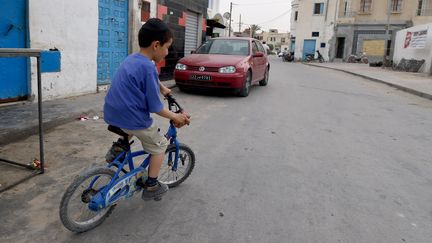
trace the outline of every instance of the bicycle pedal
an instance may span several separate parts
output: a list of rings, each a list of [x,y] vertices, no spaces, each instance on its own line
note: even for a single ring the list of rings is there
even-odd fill
[[[158,201],[162,200],[162,197],[154,197],[154,201]]]

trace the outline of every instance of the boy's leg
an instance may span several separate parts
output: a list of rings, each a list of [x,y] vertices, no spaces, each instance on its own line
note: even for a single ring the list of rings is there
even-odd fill
[[[165,155],[165,151],[169,143],[168,142],[164,135],[160,133],[156,127],[153,125],[147,129],[139,130],[125,130],[127,133],[135,135],[141,142],[144,150],[150,154],[151,154],[149,167],[148,170],[148,177],[144,184],[144,188],[142,196],[143,200],[150,200],[154,198],[158,198],[168,191],[168,186],[162,183],[157,180],[161,166],[164,160]]]

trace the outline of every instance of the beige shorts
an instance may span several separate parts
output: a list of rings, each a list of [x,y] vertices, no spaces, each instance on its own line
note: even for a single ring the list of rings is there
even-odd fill
[[[139,130],[133,130],[121,129],[123,130],[130,135],[136,136],[141,142],[144,150],[148,153],[151,154],[155,155],[160,154],[164,154],[169,143],[165,136],[160,132],[159,132],[157,127],[153,123],[150,127],[145,129]]]

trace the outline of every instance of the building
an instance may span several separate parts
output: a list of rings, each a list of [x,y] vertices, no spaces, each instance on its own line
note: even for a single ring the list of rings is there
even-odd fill
[[[315,54],[316,50],[319,50],[325,59],[328,60],[331,47],[329,44],[334,35],[335,19],[334,14],[336,11],[336,1],[312,0],[293,0],[292,3],[290,36],[290,51],[294,51],[294,55],[297,60],[301,59],[305,59],[307,54]]]
[[[273,45],[275,51],[285,50],[283,49],[287,48],[290,48],[288,46],[290,38],[290,34],[288,33],[279,33],[277,29],[269,29],[269,31],[267,32],[263,31],[259,34],[255,34],[255,38],[266,42],[266,44],[270,44]]]
[[[170,78],[177,60],[198,47],[206,37],[208,12],[218,8],[219,1],[199,0],[190,1],[186,0],[129,0],[95,1],[78,0],[72,1],[57,1],[54,5],[52,0],[40,0],[36,1],[18,0],[5,2],[0,10],[0,48],[30,48],[46,50],[57,50],[60,54],[61,63],[60,70],[53,72],[42,73],[42,87],[44,100],[68,97],[96,92],[110,84],[113,76],[119,65],[127,55],[139,50],[137,34],[142,24],[151,17],[157,17],[165,21],[174,32],[174,42],[166,61],[158,66],[161,78]],[[20,57],[17,61],[10,58],[0,58],[0,103],[22,100],[35,100],[37,89],[36,64],[35,60]]]
[[[312,53],[316,50],[320,50],[326,60],[332,61],[336,59],[346,60],[349,55],[365,52],[370,61],[375,61],[382,60],[384,55],[393,57],[394,41],[396,32],[414,25],[422,24],[432,22],[432,7],[431,0],[341,0],[334,1],[314,0],[293,0],[292,5],[291,28],[291,45],[296,49],[294,56],[304,58],[307,53]]]

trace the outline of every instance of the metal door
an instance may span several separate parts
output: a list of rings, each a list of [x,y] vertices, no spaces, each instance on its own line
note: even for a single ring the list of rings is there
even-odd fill
[[[186,22],[185,35],[184,56],[190,55],[191,51],[196,50],[198,42],[198,14],[190,12],[187,12]]]
[[[303,53],[303,59],[305,59],[307,54],[310,54],[315,55],[316,41],[317,40],[304,40]]]
[[[109,84],[115,72],[121,63],[128,54],[128,0],[99,0],[99,12],[98,35],[97,80],[98,85],[103,84]]]
[[[26,22],[27,11],[26,0],[16,0],[12,1],[1,1],[0,16],[0,48],[25,48],[27,44],[26,38],[27,34],[27,20]],[[6,102],[27,99],[29,93],[28,82],[28,60],[25,56],[18,58],[0,58],[0,102]]]

